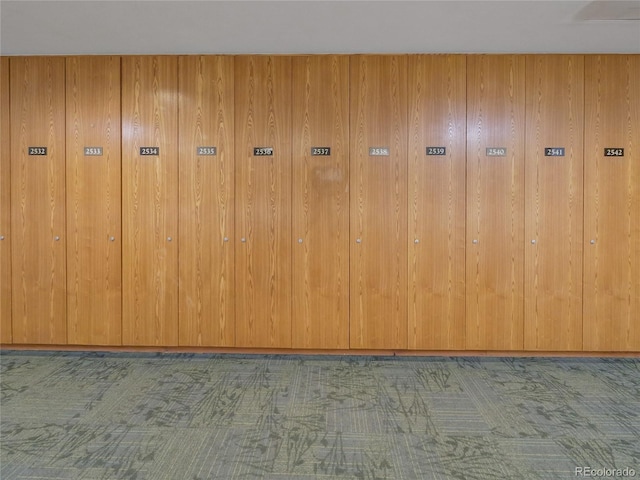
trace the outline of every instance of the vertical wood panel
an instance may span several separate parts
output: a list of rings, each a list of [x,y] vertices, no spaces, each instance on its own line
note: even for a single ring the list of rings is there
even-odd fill
[[[409,233],[408,237],[409,273],[409,349],[463,349],[465,322],[465,163],[466,144],[466,57],[461,55],[418,55],[409,57]],[[428,147],[446,147],[446,155],[426,155]]]
[[[236,345],[244,347],[289,347],[291,343],[291,58],[274,56],[236,56],[235,64],[236,211],[236,299]],[[273,156],[253,156],[255,146],[273,148]]]
[[[349,262],[349,56],[297,56],[293,60],[293,178],[292,201],[293,247],[293,299],[292,330],[293,346],[299,348],[348,348],[349,344]],[[331,156],[311,156],[312,147],[331,147]]]
[[[234,145],[234,57],[191,56],[179,58],[180,172],[180,346],[233,346],[235,342],[234,315],[234,264],[233,223],[234,179],[233,175]],[[197,155],[198,147],[216,147],[216,155]]]
[[[640,351],[640,113],[640,55],[588,55],[585,59],[585,212],[584,245],[584,327],[583,349],[587,351]],[[604,148],[624,148],[624,157],[604,157]]]
[[[123,344],[128,345],[176,345],[178,341],[178,235],[177,214],[178,203],[177,70],[177,57],[171,56],[122,57],[122,97],[123,247]],[[140,147],[159,147],[159,156],[140,156]]]
[[[467,132],[467,209],[466,293],[467,297],[466,320],[466,349],[517,350],[523,349],[523,278],[524,256],[523,246],[524,234],[524,116],[525,94],[525,57],[517,55],[469,55],[467,61],[467,83],[468,105]],[[486,156],[486,148],[507,148],[506,156]]]
[[[63,344],[67,342],[66,319],[65,155],[65,59],[60,57],[14,57],[10,59],[11,137],[12,280],[12,318],[14,343],[41,344]],[[47,156],[28,156],[28,147],[47,147]]]
[[[67,57],[66,88],[66,120],[67,248],[67,294],[68,338],[70,344],[95,345],[118,345],[122,343],[121,287],[121,165],[120,57],[114,56]],[[99,156],[85,156],[84,147],[101,147],[104,153]]]
[[[11,234],[10,230],[11,216],[10,206],[11,202],[11,157],[10,146],[11,142],[10,119],[9,57],[0,57],[0,102],[2,106],[0,110],[0,343],[7,344],[12,343],[11,296]]]
[[[407,78],[407,56],[363,56],[350,57],[350,111],[351,119],[350,156],[351,212],[350,339],[350,348],[407,348]],[[369,156],[369,147],[389,148],[389,156]]]
[[[582,350],[582,299],[583,153],[584,57],[579,55],[530,55],[526,57],[527,95],[526,109],[525,210],[525,311],[524,346],[525,350],[572,351]],[[565,149],[565,157],[545,156],[545,148],[560,147]]]

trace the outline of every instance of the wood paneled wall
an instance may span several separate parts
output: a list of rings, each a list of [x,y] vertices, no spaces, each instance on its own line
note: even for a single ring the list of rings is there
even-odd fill
[[[370,56],[364,55],[352,57],[350,74],[351,86],[350,98],[351,126],[350,159],[351,232],[350,347],[357,348],[407,349],[407,246],[406,242],[407,222],[407,56]]]
[[[551,56],[531,55],[526,57],[527,100],[526,105],[525,193],[525,286],[524,349],[529,350],[582,350],[582,255],[583,201],[583,129],[584,61],[582,55],[557,55]],[[564,154],[556,156],[549,149],[564,149]]]
[[[236,262],[236,332],[238,344],[253,347],[277,347],[286,348],[291,346],[291,110],[291,58],[274,56],[241,56],[235,60],[235,74],[236,196],[236,235],[237,239]]]
[[[179,184],[180,196],[179,227],[180,249],[179,267],[180,275],[179,344],[187,346],[235,346],[234,301],[234,166],[234,62],[232,57],[179,57]]]
[[[466,57],[458,55],[420,55],[409,58],[409,206],[409,233],[407,237],[409,262],[409,349],[465,349],[465,195],[466,135]]]
[[[302,56],[293,58],[293,129],[292,235],[293,246],[292,261],[292,347],[297,348],[336,348],[345,349],[349,347],[349,58],[345,56],[324,56]],[[330,148],[328,155],[321,149]]]
[[[467,162],[466,323],[466,346],[471,349],[508,350],[519,350],[523,349],[524,188],[525,76],[525,57],[517,55],[484,55],[469,57],[467,63]]]
[[[113,56],[93,56],[89,57],[71,57],[66,60],[66,174],[67,196],[66,200],[67,254],[67,305],[68,343],[84,345],[118,345],[122,344],[121,225],[121,162],[120,58]]]
[[[178,344],[178,145],[178,91],[177,56],[139,56],[122,58],[122,140],[123,280],[123,343],[127,345],[170,346]]]
[[[585,141],[584,164],[585,175],[584,274],[584,349],[591,351],[640,351],[640,55],[586,55],[585,60]],[[615,156],[606,156],[608,149],[614,149]]]
[[[0,57],[0,102],[2,106],[0,110],[0,343],[12,343],[11,294],[11,214],[10,208],[11,204],[11,156],[10,147],[11,143],[10,116],[9,57]]]
[[[236,56],[180,56],[2,57],[0,67],[0,238],[0,344],[204,348],[227,347],[309,350],[434,351],[640,352],[640,136],[640,55],[240,55]]]
[[[67,343],[66,286],[65,158],[65,59],[61,57],[15,57],[10,59],[11,167],[12,329],[14,343],[63,344]]]

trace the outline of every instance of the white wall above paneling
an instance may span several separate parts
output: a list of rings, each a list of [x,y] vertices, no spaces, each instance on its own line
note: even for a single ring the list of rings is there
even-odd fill
[[[306,53],[511,53],[640,53],[640,1],[518,0],[487,1],[483,0],[396,1],[273,1],[267,0],[203,1],[181,0],[118,1],[0,0],[0,54],[6,55],[136,54],[259,53],[287,54]]]

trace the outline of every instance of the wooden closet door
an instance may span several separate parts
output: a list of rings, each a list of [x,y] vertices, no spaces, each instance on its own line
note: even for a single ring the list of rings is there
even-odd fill
[[[122,341],[121,288],[121,167],[120,56],[92,56],[88,57],[70,57],[66,59],[66,146],[67,224],[67,304],[68,340],[70,344],[91,345],[120,345]]]
[[[468,106],[467,131],[467,171],[466,330],[466,348],[470,350],[522,350],[523,341],[524,195],[524,117],[525,95],[525,57],[517,55],[469,55],[467,59],[467,84]]]
[[[407,57],[400,55],[379,56],[363,55],[350,57],[350,113],[351,117],[350,156],[351,233],[350,316],[350,347],[356,349],[407,349],[407,80]]]
[[[640,351],[640,89],[640,55],[587,55],[585,59],[585,216],[584,239],[584,326],[583,347],[585,351]]]
[[[11,57],[10,62],[11,159],[12,305],[13,342],[24,344],[63,344],[67,343],[66,314],[66,269],[65,204],[65,59],[61,57]]]
[[[274,347],[285,348],[291,346],[291,58],[282,56],[236,56],[235,61],[236,216],[236,345],[240,347]]]
[[[583,166],[584,58],[580,55],[528,55],[526,59],[527,100],[526,105],[525,200],[525,295],[524,350],[577,351],[582,349],[582,260],[583,192],[582,188]]]
[[[409,225],[408,233],[409,303],[409,349],[465,349],[465,203],[466,129],[466,57],[462,55],[415,55],[409,57]]]
[[[178,198],[178,147],[177,56],[132,56],[122,58],[122,163],[123,181],[123,345],[171,346],[178,344],[178,227],[177,220]]]
[[[11,217],[11,159],[10,142],[11,138],[10,123],[9,57],[0,57],[0,102],[2,106],[0,110],[0,344],[12,344],[11,295],[11,233],[10,229]]]
[[[180,289],[179,339],[182,346],[233,346],[235,342],[234,315],[234,247],[233,243],[234,159],[234,62],[231,56],[190,56],[179,58],[179,121],[180,207],[179,223],[180,239]]]
[[[293,61],[293,176],[292,199],[293,249],[293,305],[292,326],[293,348],[344,349],[349,347],[349,148],[349,56],[316,55],[295,57]]]

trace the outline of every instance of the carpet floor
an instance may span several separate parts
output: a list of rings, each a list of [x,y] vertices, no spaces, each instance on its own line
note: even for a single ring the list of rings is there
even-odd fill
[[[3,480],[65,479],[84,480],[335,479],[517,480],[578,478],[588,471],[613,474],[608,478],[622,478],[625,471],[640,477],[640,358],[574,358],[404,357],[231,355],[4,351],[0,355],[0,475]]]

